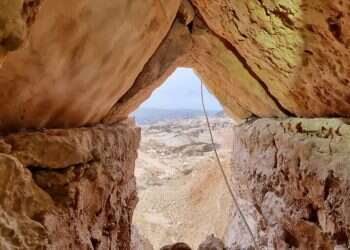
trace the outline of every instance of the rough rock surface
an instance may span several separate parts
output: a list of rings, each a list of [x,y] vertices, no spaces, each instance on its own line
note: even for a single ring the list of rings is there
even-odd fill
[[[0,204],[0,249],[9,250],[18,249],[41,249],[48,244],[48,234],[43,224],[38,222],[42,214],[47,213],[54,207],[54,203],[51,197],[37,186],[33,180],[31,173],[28,169],[24,168],[22,164],[15,158],[7,154],[0,154],[0,175],[1,173],[0,188],[1,197]]]
[[[253,115],[265,117],[283,116],[283,113],[261,85],[245,68],[243,63],[239,60],[232,50],[208,29],[206,25],[201,20],[197,18],[194,22],[192,31],[193,45],[192,55],[193,61],[192,67],[196,70],[213,94],[218,97],[221,103],[230,113],[234,118],[243,119]]]
[[[134,173],[134,163],[139,140],[139,129],[134,127],[130,124],[120,124],[111,126],[100,126],[89,128],[58,130],[50,130],[39,132],[25,132],[1,138],[0,157],[0,170],[1,174],[0,183],[0,248],[5,250],[22,249],[117,249],[123,250],[130,249],[131,225],[132,214],[137,201]]]
[[[349,1],[333,0],[294,0],[290,1],[276,0],[229,1],[224,0],[191,0],[211,30],[235,49],[239,57],[249,71],[265,85],[267,89],[277,102],[291,113],[301,116],[327,116],[331,115],[350,116],[349,66],[349,31],[346,27],[350,17],[349,9],[350,5]]]
[[[212,0],[170,1],[162,0],[130,1],[126,0],[108,1],[78,0],[73,2],[68,0],[58,1],[20,0],[12,1],[0,0],[0,55],[11,49],[17,49],[8,56],[0,72],[0,83],[2,87],[0,94],[0,130],[24,128],[69,127],[98,123],[103,120],[112,122],[126,116],[145,100],[177,66],[193,67],[224,106],[235,118],[242,119],[254,115],[261,117],[306,116],[350,116],[349,63],[349,33],[345,26],[349,20],[349,3],[341,0],[303,1],[262,0],[242,1]],[[25,39],[28,25],[32,24],[27,45],[19,47]],[[36,15],[40,3],[41,11]]]
[[[266,238],[260,238],[260,243],[271,249],[333,249],[337,247],[349,248],[350,226],[350,198],[349,194],[350,186],[350,173],[349,169],[350,157],[350,126],[345,121],[337,119],[294,119],[281,120],[261,119],[235,127],[233,160],[233,170],[236,184],[240,187],[242,197],[249,199],[260,215],[258,223],[261,230],[266,231]]]
[[[114,122],[126,117],[151,95],[154,90],[162,84],[179,65],[184,65],[189,60],[188,56],[191,48],[192,48],[192,41],[190,33],[185,25],[177,18],[167,36],[155,53],[145,66],[130,89],[126,93],[115,105],[114,107],[104,120],[106,122]]]
[[[240,2],[223,0],[214,1],[208,0],[191,0],[193,6],[186,1],[180,8],[178,16],[184,16],[184,23],[191,34],[192,39],[191,60],[183,64],[177,62],[173,65],[193,67],[211,90],[234,118],[242,119],[254,115],[261,117],[282,117],[286,115],[311,117],[316,116],[350,116],[349,98],[350,94],[348,86],[350,65],[347,59],[349,52],[348,40],[349,34],[345,25],[349,19],[349,2],[325,0],[321,1],[279,1],[257,0]],[[146,87],[147,93],[144,98],[148,97],[150,89]],[[127,103],[127,94],[122,102]],[[141,74],[146,75],[147,69]]]
[[[63,127],[73,127],[99,122],[110,110],[116,101],[130,88],[148,60],[153,54],[170,29],[180,4],[180,0],[153,0],[135,1],[123,0],[111,1],[79,0],[73,1],[67,0],[53,1],[49,0],[42,3],[40,11],[31,29],[27,45],[13,52],[6,59],[0,71],[0,130],[22,128]],[[18,0],[14,1],[0,0],[0,3],[15,2],[23,2]]]
[[[350,21],[350,2],[342,0],[253,0],[245,1],[223,0],[193,0],[183,2],[179,0],[99,0],[46,0],[0,0],[0,61],[8,55],[0,70],[0,134],[24,128],[75,127],[94,124],[104,121],[110,123],[124,117],[146,99],[177,66],[192,66],[233,117],[240,119],[252,116],[265,117],[303,116],[308,117],[335,116],[350,117],[350,63],[349,59],[350,32],[347,26]],[[90,249],[97,248],[128,249],[130,242],[130,224],[132,212],[136,201],[133,169],[138,141],[138,131],[129,125],[101,126],[90,128],[28,132],[5,136],[0,139],[0,241],[0,249]],[[262,119],[236,128],[233,169],[243,197],[249,198],[258,215],[257,232],[264,231],[260,236],[262,244],[271,248],[326,249],[349,247],[350,223],[349,136],[349,125],[340,120],[319,119],[313,120],[270,120]]]
[[[41,1],[42,0],[15,0],[9,1],[5,0],[1,0],[0,3],[0,67],[5,55],[10,51],[13,51],[19,48],[25,41],[29,32],[28,29],[33,23],[37,14]]]

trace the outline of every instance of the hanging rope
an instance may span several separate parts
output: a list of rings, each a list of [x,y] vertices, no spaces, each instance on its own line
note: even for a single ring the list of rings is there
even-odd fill
[[[213,149],[214,151],[218,166],[222,174],[228,190],[243,222],[247,230],[250,235],[251,239],[253,242],[256,249],[256,250],[260,250],[254,235],[242,211],[240,208],[239,204],[232,189],[227,176],[222,165],[221,161],[216,148],[214,141],[214,139],[211,128],[207,112],[205,105],[203,91],[203,83],[201,80],[201,98],[202,106],[209,132]]]

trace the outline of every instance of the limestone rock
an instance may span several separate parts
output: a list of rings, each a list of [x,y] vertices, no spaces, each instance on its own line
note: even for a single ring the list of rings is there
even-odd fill
[[[107,129],[101,125],[97,125],[94,129],[86,128],[72,129],[64,130],[60,129],[44,130],[41,132],[26,132],[10,134],[1,140],[0,152],[11,154],[21,161],[25,167],[59,169],[66,168],[73,165],[83,164],[87,162],[99,161],[107,147],[115,147],[115,153],[117,158],[122,158],[124,153],[123,149],[128,147],[128,141],[136,136],[131,133],[125,135],[128,140],[122,140],[121,136],[112,127]],[[118,145],[114,145],[110,142],[111,138],[116,138]],[[97,141],[100,143],[95,143]]]
[[[180,0],[154,0],[136,1],[122,0],[112,1],[78,0],[74,1],[66,0],[54,1],[48,0],[41,3],[41,10],[37,16],[28,38],[28,45],[11,53],[6,59],[0,71],[0,130],[12,130],[21,128],[64,127],[74,127],[99,122],[109,111],[118,99],[126,93],[170,29],[180,4]],[[0,3],[17,3],[22,1],[2,1]]]
[[[178,16],[182,18],[190,31],[193,39],[191,54],[192,58],[185,65],[195,69],[208,87],[216,96],[230,114],[237,119],[243,119],[255,115],[259,117],[311,116],[350,116],[350,106],[348,100],[350,94],[348,86],[349,71],[348,54],[348,33],[344,25],[350,17],[347,11],[349,4],[342,1],[294,1],[261,1],[191,0],[193,6],[186,1],[181,6]],[[122,102],[128,103],[127,94]],[[176,62],[175,66],[185,66]],[[192,9],[196,16],[192,18]],[[202,18],[204,23],[199,22]]]
[[[173,71],[178,67],[183,66],[192,67],[210,90],[214,94],[229,113],[238,120],[247,118],[253,115],[271,117],[283,117],[284,113],[268,93],[257,79],[255,79],[233,52],[222,40],[210,31],[206,25],[197,18],[192,17],[189,13],[192,7],[186,0],[179,12],[178,17],[168,35],[161,45],[144,68],[133,85],[120,100],[116,103],[114,107],[104,120],[106,122],[115,122],[126,116],[137,108],[141,103],[147,99],[156,88],[160,86]],[[184,25],[190,22],[187,27]]]
[[[10,51],[14,51],[23,45],[27,37],[28,32],[28,28],[32,25],[34,21],[41,2],[41,0],[15,0],[9,1],[5,0],[1,0],[0,3],[0,67],[5,55]]]
[[[226,45],[216,36],[197,18],[194,22],[192,35],[193,39],[193,47],[192,56],[194,62],[192,66],[203,80],[206,85],[233,117],[240,119],[250,117],[253,113],[257,116],[267,117],[284,116],[283,112],[279,108],[271,98],[258,80],[254,78],[230,48]]]
[[[350,126],[345,121],[337,119],[295,119],[284,119],[286,120],[261,119],[235,127],[233,162],[233,171],[235,175],[235,183],[240,187],[241,195],[252,202],[256,210],[261,214],[260,223],[265,226],[260,229],[266,231],[266,238],[259,241],[265,242],[269,249],[332,249],[336,246],[349,246],[350,228],[349,210],[350,200],[349,192],[350,186],[349,164],[350,160]]]
[[[71,127],[94,124],[103,121],[111,122],[124,118],[152,93],[176,67],[184,66],[193,67],[227,110],[236,118],[243,119],[254,115],[259,117],[312,116],[350,116],[350,92],[349,88],[350,70],[349,54],[350,34],[346,26],[350,19],[348,11],[350,4],[346,1],[321,0],[304,1],[260,0],[245,1],[209,0],[174,1],[158,0],[134,1],[123,0],[109,1],[78,0],[74,1],[0,0],[0,57],[10,50],[16,50],[9,55],[0,72],[0,131],[15,130],[22,128]],[[40,5],[42,10],[37,14]],[[29,25],[30,33],[27,39]]]
[[[191,0],[211,30],[233,47],[249,69],[264,83],[269,91],[284,108],[293,114],[300,116],[328,116],[335,115],[350,116],[350,98],[349,81],[350,63],[347,59],[349,55],[349,30],[346,26],[350,19],[349,9],[350,5],[349,1],[342,1],[324,0],[320,1],[308,0],[277,1],[263,0],[241,1],[213,0]]]
[[[39,219],[42,214],[48,213],[54,208],[54,203],[51,197],[36,185],[32,178],[31,172],[23,167],[21,163],[15,158],[9,155],[4,154],[0,154],[0,192],[1,196],[0,205],[0,249],[7,250],[24,249],[22,250],[43,249],[48,243],[48,237],[47,232],[43,224],[39,223]]]
[[[189,26],[194,19],[196,14],[195,15],[195,11],[190,2],[190,0],[183,0],[180,6],[178,14],[179,17],[185,25]]]
[[[131,222],[133,211],[137,201],[134,173],[134,164],[137,153],[136,151],[139,143],[140,131],[131,124],[126,123],[112,126],[100,126],[88,128],[60,130],[50,130],[39,132],[25,132],[4,137],[3,140],[12,144],[7,153],[0,154],[0,194],[1,198],[0,205],[0,249],[22,249],[115,249],[125,250],[130,249],[131,233]],[[85,157],[85,155],[93,155],[93,158]],[[33,160],[37,165],[31,165]]]
[[[132,111],[136,110],[138,106],[150,96],[154,90],[162,84],[179,65],[184,65],[189,58],[189,54],[192,47],[192,40],[189,31],[185,25],[177,18],[167,36],[160,46],[145,66],[137,78],[133,85],[120,100],[116,103],[114,107],[104,120],[106,123],[112,123],[128,116]]]

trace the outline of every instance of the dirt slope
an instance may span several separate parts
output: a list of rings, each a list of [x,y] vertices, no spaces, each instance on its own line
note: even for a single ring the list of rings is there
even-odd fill
[[[180,120],[170,122],[163,122],[143,127],[141,146],[139,152],[139,157],[136,164],[136,175],[139,191],[139,202],[134,215],[134,222],[144,236],[150,240],[156,250],[162,246],[180,241],[184,241],[195,248],[203,241],[208,234],[214,233],[221,237],[225,234],[231,203],[220,174],[217,168],[211,144],[209,142],[208,132],[203,117]],[[232,131],[232,123],[228,117],[216,117],[211,119],[217,146],[227,171],[229,171]]]

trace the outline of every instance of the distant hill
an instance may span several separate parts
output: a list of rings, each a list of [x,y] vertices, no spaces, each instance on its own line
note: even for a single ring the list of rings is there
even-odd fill
[[[215,116],[218,117],[226,117],[227,116],[225,112],[223,110],[221,111],[216,112]]]
[[[185,119],[197,117],[204,115],[202,110],[182,109],[175,110],[165,109],[146,108],[142,108],[133,112],[131,116],[135,117],[136,122],[139,124],[143,125],[155,123],[161,121],[176,120],[181,119]],[[208,111],[208,116],[213,116],[222,111]]]

